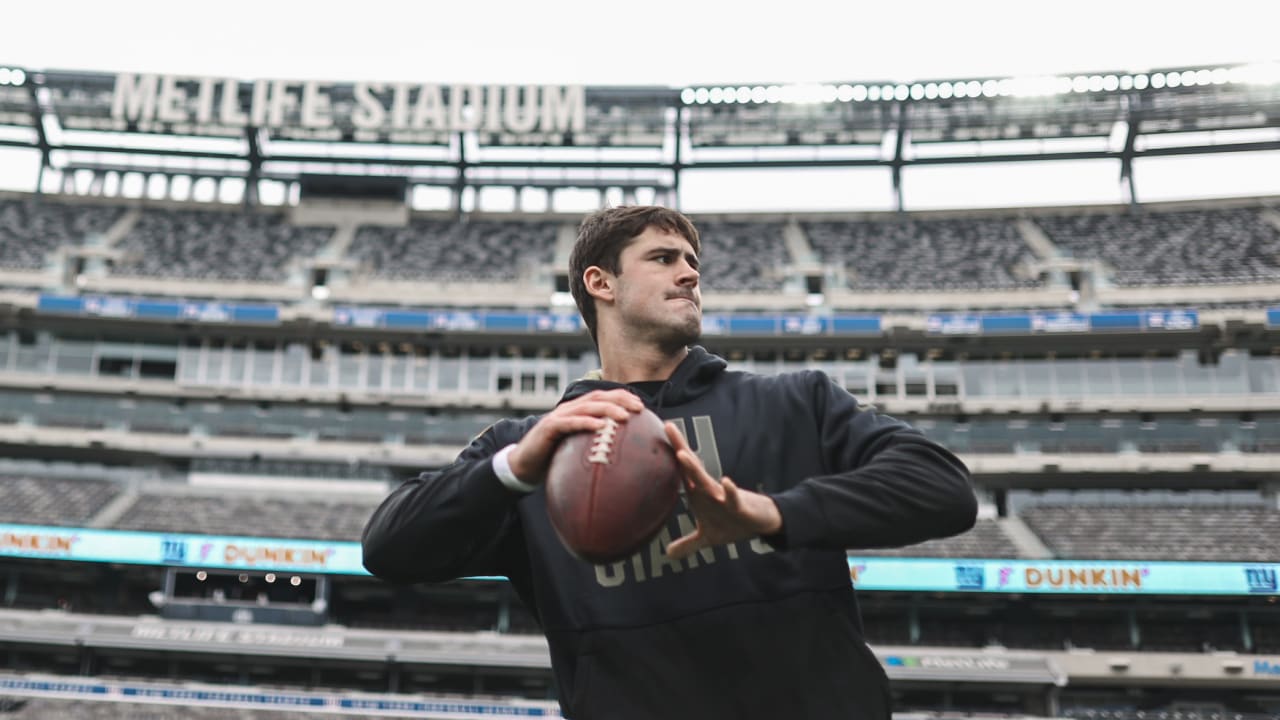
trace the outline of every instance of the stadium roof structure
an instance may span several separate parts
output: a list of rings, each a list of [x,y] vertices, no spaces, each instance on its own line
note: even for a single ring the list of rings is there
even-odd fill
[[[264,80],[29,69],[0,65],[0,146],[38,149],[45,170],[221,178],[294,182],[307,174],[398,177],[408,186],[587,188],[653,188],[663,200],[678,205],[681,173],[690,169],[813,167],[879,167],[891,169],[897,208],[902,209],[902,169],[908,166],[1046,160],[1115,159],[1135,203],[1134,158],[1280,149],[1280,64],[1258,64],[1030,77],[936,79],[931,81],[686,87],[518,86]]]

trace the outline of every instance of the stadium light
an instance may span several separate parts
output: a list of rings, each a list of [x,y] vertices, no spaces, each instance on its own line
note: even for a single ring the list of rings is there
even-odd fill
[[[1102,89],[1108,92],[1118,90],[1120,82],[1118,77],[1114,75],[1107,75],[1102,78]]]
[[[1165,85],[1165,75],[1161,73],[1153,73],[1150,78],[1150,87],[1157,89],[1162,89]]]
[[[953,95],[953,85],[944,82],[939,84],[937,89],[938,97],[941,99],[950,99]]]
[[[892,100],[894,92],[894,86],[887,84],[880,87],[880,96],[882,100],[887,101]]]
[[[982,93],[983,84],[976,80],[972,80],[965,83],[965,86],[968,96],[973,97],[979,97]]]
[[[698,88],[695,93],[695,99],[698,104],[706,104],[709,100],[709,89],[705,88]]]
[[[1143,74],[1138,74],[1133,79],[1133,85],[1134,89],[1141,90],[1146,89],[1149,84],[1149,79],[1147,75]]]
[[[1165,85],[1170,88],[1175,88],[1181,86],[1182,83],[1181,78],[1181,74],[1176,72],[1169,72],[1164,75]]]
[[[893,95],[895,99],[902,101],[908,99],[910,92],[910,87],[904,84],[895,86]]]
[[[767,102],[767,89],[763,86],[756,86],[751,89],[751,101],[760,104]]]
[[[878,86],[872,86],[867,89],[867,96],[870,101],[879,101],[881,97],[881,88]]]
[[[1232,69],[1231,73],[1234,81],[1250,84],[1280,84],[1280,62],[1270,62],[1243,66]]]
[[[774,85],[766,87],[766,101],[769,103],[776,103],[781,101],[781,87]]]
[[[12,71],[8,68],[0,67],[0,85],[6,86],[10,84]]]
[[[987,80],[981,84],[981,94],[986,97],[995,97],[998,93],[998,83],[994,80]]]
[[[724,93],[722,88],[712,88],[709,92],[709,102],[712,104],[719,104],[722,102]]]
[[[752,102],[752,88],[743,86],[745,87],[738,87],[734,94],[738,103],[747,103]]]
[[[1225,84],[1229,79],[1229,71],[1225,68],[1218,68],[1211,71],[1211,83],[1215,85]]]
[[[861,102],[867,100],[869,95],[869,91],[867,87],[863,85],[857,85],[852,88],[852,100],[856,102]]]
[[[696,94],[695,90],[691,88],[686,88],[681,91],[681,101],[686,105],[692,104],[695,102]]]
[[[924,87],[924,97],[927,99],[934,99],[938,97],[938,83],[926,83]]]
[[[841,84],[836,89],[836,99],[841,102],[848,102],[854,100],[854,89],[851,85],[845,84]]]
[[[923,99],[924,95],[924,85],[917,83],[910,86],[910,97],[915,100]]]
[[[1134,78],[1129,75],[1124,75],[1119,78],[1119,90],[1131,90],[1134,86]]]

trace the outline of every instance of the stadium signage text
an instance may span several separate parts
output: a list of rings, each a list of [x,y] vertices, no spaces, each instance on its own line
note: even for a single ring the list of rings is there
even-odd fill
[[[80,539],[74,535],[55,534],[35,532],[0,532],[0,551],[13,551],[43,555],[67,555],[71,553],[75,544]]]
[[[206,626],[191,626],[152,623],[136,625],[130,633],[134,639],[183,643],[207,643],[282,647],[339,648],[344,646],[345,638],[340,634],[293,632],[278,630],[256,630],[236,629]]]
[[[1103,590],[1126,589],[1140,590],[1145,571],[1141,568],[1043,568],[1029,567],[1025,569],[1025,585],[1031,589],[1046,587],[1057,589],[1065,588]]]
[[[224,563],[229,566],[245,566],[254,567],[264,565],[275,567],[280,566],[322,569],[326,567],[332,551],[328,549],[317,548],[295,547],[227,544],[224,549]]]
[[[1280,662],[1273,662],[1269,660],[1254,660],[1253,671],[1254,675],[1280,676]]]
[[[243,85],[236,79],[124,73],[116,76],[112,97],[111,118],[136,124],[140,130],[157,130],[167,126],[170,131],[215,135],[214,128],[232,129],[250,127],[325,129],[347,126],[358,131],[430,130],[444,132],[481,131],[521,134],[579,132],[584,131],[586,111],[584,86],[454,85],[360,82],[336,92],[335,83],[314,81],[258,80]]]

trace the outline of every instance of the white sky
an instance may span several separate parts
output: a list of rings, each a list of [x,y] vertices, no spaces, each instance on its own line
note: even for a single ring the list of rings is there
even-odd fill
[[[658,0],[627,4],[569,0],[533,2],[454,1],[446,2],[223,0],[213,4],[148,1],[102,3],[46,0],[6,4],[0,29],[0,62],[29,67],[266,78],[490,83],[689,84],[936,79],[1063,72],[1115,71],[1280,59],[1280,3],[1275,0],[1194,2],[1182,0],[898,2],[713,2]],[[1005,169],[977,166],[908,169],[906,176],[907,199],[917,207],[1120,201],[1117,163],[1088,164],[1023,164]],[[686,176],[685,208],[693,210],[728,209],[730,205],[763,209],[843,209],[888,207],[888,171],[834,171],[733,175]],[[1149,162],[1136,171],[1142,200],[1207,195],[1280,194],[1280,157],[1197,158],[1193,163]],[[0,165],[22,163],[0,154]]]

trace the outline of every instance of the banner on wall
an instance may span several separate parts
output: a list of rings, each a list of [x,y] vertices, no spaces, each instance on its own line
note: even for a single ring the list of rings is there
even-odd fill
[[[849,557],[850,578],[857,588],[865,591],[1197,595],[1280,595],[1280,563],[1243,563],[961,559]],[[364,575],[360,543],[276,538],[218,536],[0,524],[0,556],[87,562],[103,562],[216,569],[247,569],[264,571]]]

